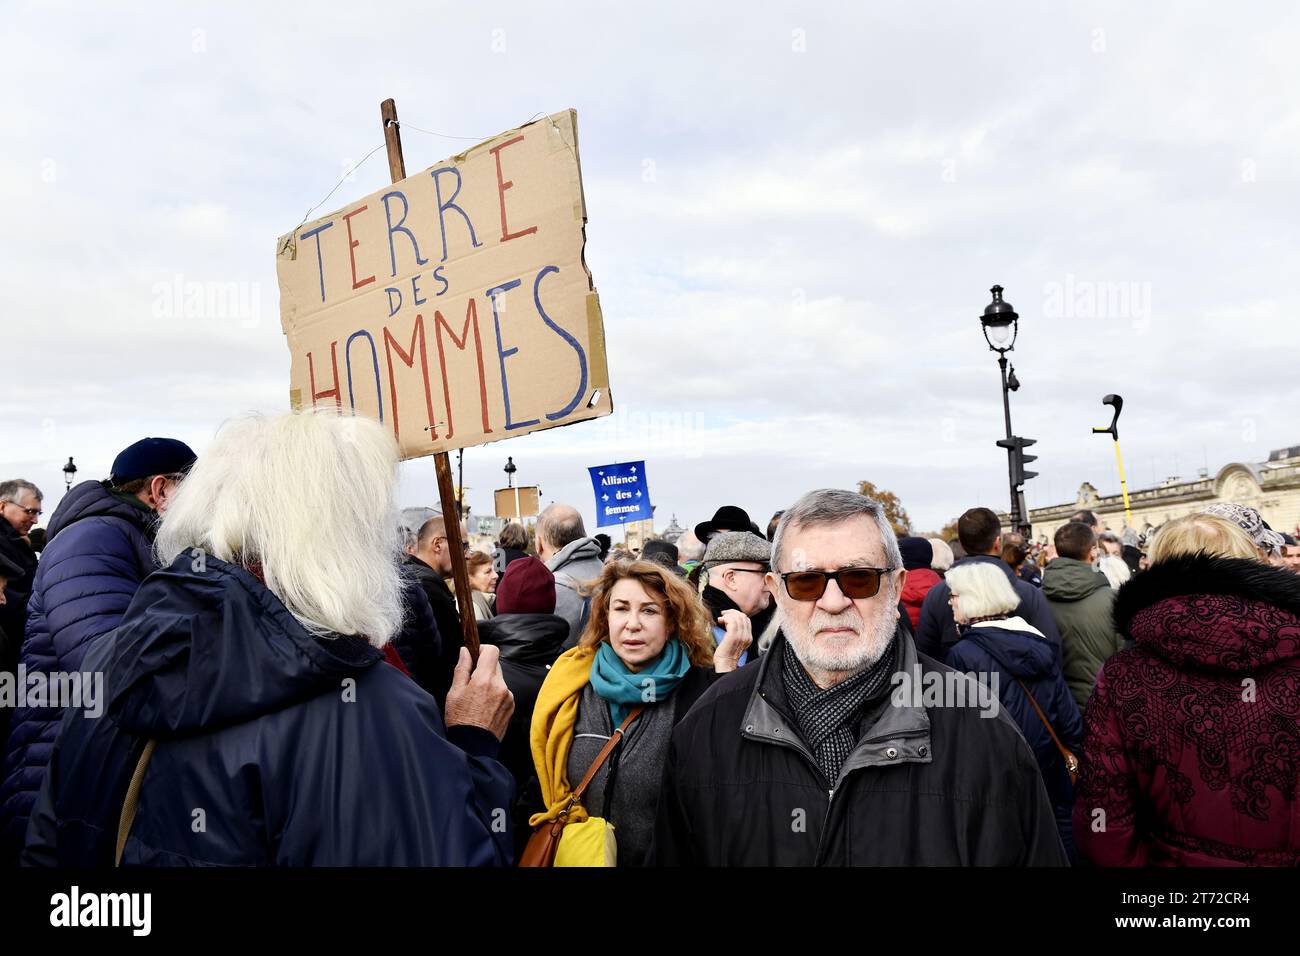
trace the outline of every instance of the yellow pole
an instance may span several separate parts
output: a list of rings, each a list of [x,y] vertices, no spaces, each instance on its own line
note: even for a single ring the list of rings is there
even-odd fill
[[[1130,528],[1134,527],[1132,522],[1130,504],[1119,446],[1117,437],[1114,442],[1120,478],[1125,510],[1126,522],[1126,526]]]

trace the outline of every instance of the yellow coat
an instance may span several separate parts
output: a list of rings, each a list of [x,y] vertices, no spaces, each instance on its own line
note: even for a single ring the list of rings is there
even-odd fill
[[[573,787],[568,779],[567,766],[574,738],[580,700],[584,689],[589,682],[595,652],[593,648],[575,647],[561,655],[552,666],[539,691],[531,722],[530,745],[546,811],[532,816],[529,823],[533,827],[556,820],[572,795]],[[576,803],[567,816],[569,823],[580,823],[588,818],[587,810]]]

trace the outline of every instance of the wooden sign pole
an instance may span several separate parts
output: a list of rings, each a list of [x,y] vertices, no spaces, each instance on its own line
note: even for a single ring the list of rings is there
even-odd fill
[[[451,555],[455,591],[461,619],[463,642],[477,664],[479,641],[465,554],[465,545],[461,534],[458,501],[448,454],[444,452],[438,452],[433,455],[447,542]],[[396,183],[406,178],[400,135],[394,99],[389,98],[381,103],[381,114],[392,183]]]

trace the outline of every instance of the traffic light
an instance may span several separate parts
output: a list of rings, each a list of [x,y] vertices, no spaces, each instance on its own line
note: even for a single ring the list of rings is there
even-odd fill
[[[1025,466],[1031,462],[1037,460],[1037,456],[1025,454],[1024,449],[1036,443],[1036,440],[1014,436],[1009,439],[997,440],[996,445],[1009,449],[1011,453],[1012,485],[1018,488],[1027,480],[1037,476],[1037,472],[1025,470]]]

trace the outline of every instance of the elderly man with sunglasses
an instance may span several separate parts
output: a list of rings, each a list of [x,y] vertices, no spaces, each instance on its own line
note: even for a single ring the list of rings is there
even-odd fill
[[[782,632],[759,662],[721,678],[673,731],[650,862],[666,865],[1063,865],[1066,859],[1036,762],[1016,727],[969,679],[918,653],[911,639],[898,625],[898,597],[906,574],[894,533],[878,503],[850,491],[824,490],[808,493],[783,515],[775,535],[768,584],[782,616]],[[920,694],[918,684],[948,692]]]

